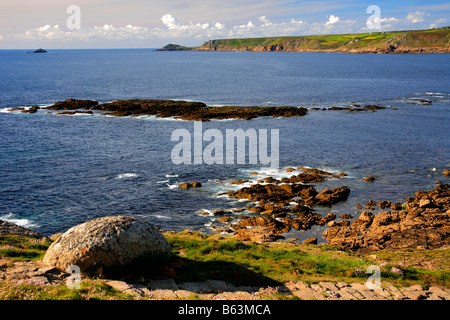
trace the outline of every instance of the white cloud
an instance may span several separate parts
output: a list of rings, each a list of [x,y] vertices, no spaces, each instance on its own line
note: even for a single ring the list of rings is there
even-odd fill
[[[225,25],[218,22],[213,26],[217,29],[220,30],[225,28]]]
[[[178,38],[180,44],[195,45],[207,40],[221,38],[258,37],[308,35],[318,34],[362,32],[366,29],[361,21],[342,19],[334,15],[327,16],[327,20],[320,22],[310,22],[294,19],[273,22],[265,15],[260,16],[257,24],[250,21],[245,24],[226,25],[219,21],[207,21],[180,23],[176,17],[168,13],[160,17],[160,26],[153,27],[128,24],[124,26],[116,26],[108,23],[103,25],[72,30],[56,25],[45,24],[41,27],[29,29],[25,32],[0,36],[0,39],[11,41],[28,40],[51,40],[66,42],[74,40],[95,43],[102,40],[126,40],[134,42],[143,41],[142,43],[173,41]],[[379,20],[382,30],[393,30],[408,26],[428,16],[424,11],[409,12],[407,17],[400,19],[393,17],[384,17]],[[432,27],[444,24],[448,19],[443,18],[433,22]]]
[[[265,26],[273,24],[265,17],[267,16],[262,16],[258,18],[260,19],[259,20],[264,23]]]
[[[442,18],[437,20],[434,22],[437,24],[442,24],[446,23],[448,19],[446,18]]]
[[[387,23],[394,22],[399,22],[400,20],[394,17],[389,17],[391,18],[385,18],[379,19],[380,22],[384,22],[382,23],[389,22]],[[378,19],[378,18],[375,18],[374,21],[375,23]]]
[[[339,21],[339,17],[332,15],[330,15],[328,21],[324,24],[326,25],[330,25],[335,23]]]
[[[416,11],[414,12],[409,12],[406,18],[408,21],[414,24],[415,23],[422,22],[424,21],[424,17],[426,13],[423,11]]]
[[[170,29],[175,29],[179,26],[178,25],[177,19],[170,14],[167,14],[163,16],[162,15],[161,20],[166,27]]]
[[[437,28],[441,26],[441,27],[447,22],[447,18],[441,18],[430,24],[429,28],[431,29],[432,28]]]

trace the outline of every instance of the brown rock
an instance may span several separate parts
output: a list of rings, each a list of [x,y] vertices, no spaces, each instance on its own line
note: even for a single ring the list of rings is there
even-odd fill
[[[331,205],[341,201],[346,200],[350,192],[349,188],[345,186],[344,186],[332,189],[326,189],[322,190],[319,194],[317,194],[315,198],[312,202],[315,204],[327,206],[331,206]]]
[[[303,241],[304,244],[317,244],[317,240],[319,240],[315,237],[311,238],[310,238]]]
[[[194,188],[198,188],[202,187],[201,183],[199,182],[194,182],[190,183],[184,183],[178,184],[178,187],[182,189]]]
[[[339,227],[334,226],[324,232],[323,236],[327,239],[329,243],[341,245],[352,250],[364,252],[389,248],[437,248],[450,244],[450,192],[447,185],[439,184],[435,190],[427,192],[417,192],[416,197],[407,199],[408,205],[404,210],[382,212],[374,216],[370,211],[364,211],[358,219],[354,220],[351,225]],[[390,204],[391,208],[398,208],[399,204]]]
[[[226,222],[224,223],[232,221],[234,219],[231,217],[227,216],[225,217],[221,217],[216,220],[220,222]]]
[[[279,239],[283,239],[284,237],[278,234],[276,234],[270,230],[263,228],[254,228],[252,229],[242,228],[233,233],[233,236],[242,241],[251,241],[259,243],[267,242],[271,242],[275,241]]]
[[[214,210],[213,213],[214,216],[220,215],[224,215],[225,213],[225,211],[221,209],[216,209],[218,210]]]

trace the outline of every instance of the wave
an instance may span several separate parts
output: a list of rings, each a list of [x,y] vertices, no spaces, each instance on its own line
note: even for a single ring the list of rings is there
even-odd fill
[[[155,182],[158,184],[167,183],[170,181],[168,180],[161,180],[163,181],[159,181]]]
[[[155,214],[151,215],[151,217],[152,217],[163,220],[172,220],[172,218],[167,216]]]
[[[173,189],[178,188],[178,183],[171,185],[168,183],[165,184],[167,185],[169,189]]]
[[[11,213],[8,213],[8,214],[1,216],[0,215],[0,220],[2,220],[13,223],[20,226],[28,228],[36,228],[40,226],[31,220],[23,218],[18,218],[15,214]]]
[[[139,175],[134,173],[122,173],[124,174],[120,174],[115,177],[117,179],[135,178],[139,177]]]
[[[208,213],[208,216],[214,216],[212,210],[206,209],[201,209],[196,211],[199,213],[204,212]],[[203,213],[202,215],[204,215]]]
[[[174,178],[180,176],[177,174],[171,175],[167,174],[164,176],[167,178]]]

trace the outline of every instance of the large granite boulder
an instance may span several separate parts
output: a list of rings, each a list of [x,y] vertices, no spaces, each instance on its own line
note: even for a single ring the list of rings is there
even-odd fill
[[[108,267],[125,265],[144,255],[162,255],[171,253],[171,248],[165,237],[152,225],[144,221],[132,217],[124,216],[110,216],[91,220],[71,228],[57,239],[48,249],[43,260],[46,264],[57,268],[65,272],[70,265],[75,265],[79,267],[82,272],[94,266],[103,266]]]

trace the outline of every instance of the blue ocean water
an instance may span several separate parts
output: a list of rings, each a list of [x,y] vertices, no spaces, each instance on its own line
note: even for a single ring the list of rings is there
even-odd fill
[[[347,185],[352,190],[349,199],[330,208],[317,208],[319,212],[355,213],[355,206],[371,200],[402,201],[417,191],[433,188],[436,180],[450,182],[441,172],[450,167],[449,111],[450,103],[450,54],[376,55],[325,53],[173,52],[131,50],[50,50],[48,54],[26,54],[24,50],[0,50],[0,213],[0,218],[22,224],[49,235],[96,217],[120,214],[139,216],[166,230],[196,229],[208,232],[215,217],[201,215],[199,211],[249,205],[218,196],[218,192],[231,188],[216,179],[255,179],[249,172],[282,176],[286,167],[307,166],[349,174],[346,179],[332,180],[316,185],[318,190],[330,186]],[[36,105],[45,106],[68,98],[93,99],[104,102],[122,99],[177,99],[201,101],[209,105],[242,105],[323,107],[356,104],[377,104],[388,108],[374,112],[358,112],[310,110],[307,116],[296,118],[213,121],[203,124],[204,129],[278,129],[280,134],[280,169],[270,172],[259,165],[242,164],[206,165],[174,165],[171,159],[171,151],[176,143],[170,140],[174,129],[184,128],[193,133],[193,123],[152,117],[58,116],[41,109],[35,114],[9,112],[7,108]],[[200,181],[204,187],[196,190],[183,190],[173,187],[179,182]],[[294,233],[290,236],[305,238],[320,235],[325,227],[315,227],[311,230]],[[371,175],[378,177],[374,183],[363,182],[362,177]],[[418,102],[421,98],[433,101],[430,106]]]

